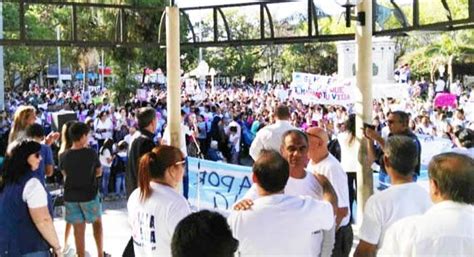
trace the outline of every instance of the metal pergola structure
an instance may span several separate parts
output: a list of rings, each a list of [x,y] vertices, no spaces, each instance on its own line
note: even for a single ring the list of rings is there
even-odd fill
[[[182,18],[186,23],[191,35],[191,40],[187,42],[181,42],[181,47],[216,47],[250,45],[283,44],[314,42],[327,42],[354,39],[354,34],[326,34],[320,33],[318,20],[321,18],[314,0],[249,0],[249,2],[241,3],[179,8]],[[1,0],[5,3],[18,4],[18,12],[19,36],[15,38],[6,38],[0,39],[0,45],[9,46],[47,46],[80,47],[118,47],[141,48],[166,48],[164,41],[159,38],[157,42],[142,42],[132,41],[127,38],[127,21],[124,17],[126,12],[153,12],[164,13],[165,7],[158,7],[76,2],[60,2],[52,0]],[[371,18],[374,36],[400,36],[412,31],[447,31],[474,28],[474,0],[468,0],[468,17],[461,19],[453,19],[447,0],[432,0],[441,2],[446,14],[446,20],[427,24],[420,24],[420,0],[413,0],[412,8],[412,18],[410,22],[395,0],[390,0],[392,13],[400,23],[400,27],[385,29],[376,29],[377,14],[378,0],[365,0],[373,2],[373,14]],[[57,6],[57,8],[70,8],[71,17],[70,24],[70,34],[68,39],[41,39],[29,38],[27,34],[28,27],[24,19],[29,5],[40,5]],[[79,8],[93,8],[113,10],[116,16],[116,21],[114,25],[115,38],[107,40],[86,40],[78,36],[79,23],[77,14]],[[306,6],[306,24],[307,30],[304,36],[275,36],[275,22],[268,6],[293,2],[304,2]],[[260,15],[259,20],[260,34],[258,38],[246,39],[240,39],[233,37],[233,29],[229,25],[225,10],[229,8],[238,8],[241,7],[252,7],[259,8]],[[188,13],[197,10],[203,10],[212,11],[212,25],[213,39],[204,41],[197,39],[196,30],[189,17]],[[159,36],[164,29],[164,24],[160,24],[160,29],[156,32]],[[227,36],[223,39],[218,37],[221,31]],[[223,22],[223,32],[219,26],[219,19]]]

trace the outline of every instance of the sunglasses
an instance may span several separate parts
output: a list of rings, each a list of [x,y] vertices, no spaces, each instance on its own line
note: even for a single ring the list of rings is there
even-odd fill
[[[41,156],[42,155],[38,152],[37,152],[33,154],[35,155],[34,156],[39,159]]]

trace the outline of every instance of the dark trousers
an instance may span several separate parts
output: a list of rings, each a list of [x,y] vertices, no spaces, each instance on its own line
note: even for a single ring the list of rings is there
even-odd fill
[[[357,201],[357,173],[355,172],[347,172],[348,183],[349,197],[349,205],[351,217],[351,221],[354,221],[353,213],[353,205],[354,201]]]
[[[353,233],[352,228],[350,223],[347,225],[339,228],[336,233],[335,237],[335,241],[334,248],[332,253],[332,257],[348,257],[350,253],[352,247],[353,241]]]
[[[125,249],[124,250],[122,257],[135,257],[134,252],[133,242],[133,238],[130,238],[130,239]]]

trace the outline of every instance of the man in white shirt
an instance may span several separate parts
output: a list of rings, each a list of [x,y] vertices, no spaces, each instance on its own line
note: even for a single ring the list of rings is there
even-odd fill
[[[474,250],[474,159],[462,154],[452,153],[442,153],[432,158],[428,168],[430,195],[432,200],[435,204],[424,214],[405,218],[393,224],[386,232],[382,247],[379,252],[385,256],[428,256],[432,257],[441,256],[472,256]]]
[[[332,256],[348,256],[352,247],[353,233],[350,221],[349,196],[347,177],[346,173],[337,159],[329,153],[328,148],[329,139],[327,134],[322,128],[316,127],[312,127],[305,132],[308,136],[309,144],[309,150],[308,154],[310,161],[307,167],[308,171],[326,176],[331,183],[337,195],[338,203],[336,214],[336,225],[337,229],[336,234],[336,239]]]
[[[326,201],[332,204],[334,209],[337,208],[337,197],[332,186],[325,176],[318,174],[313,174],[305,170],[308,160],[308,138],[306,134],[300,130],[293,129],[284,133],[280,152],[283,158],[289,162],[289,178],[284,190],[284,194],[295,196],[309,196],[315,199]],[[244,196],[242,200],[234,206],[234,210],[247,210],[253,205],[253,201],[259,197],[257,189],[258,185],[254,183]],[[335,238],[334,235],[335,229],[328,231],[323,231],[321,245],[317,252],[321,251],[321,256],[331,256]]]
[[[274,113],[276,121],[275,124],[270,125],[261,129],[257,134],[250,147],[249,153],[253,160],[257,160],[261,150],[263,149],[279,151],[280,149],[282,137],[283,133],[291,129],[297,129],[291,125],[289,121],[290,117],[290,112],[288,107],[284,105],[280,105],[275,108],[275,113]]]
[[[385,169],[390,177],[392,182],[392,186],[385,190],[371,196],[366,203],[364,213],[362,224],[359,233],[360,242],[354,254],[355,257],[376,256],[376,252],[381,246],[385,232],[393,223],[405,217],[424,213],[432,204],[427,191],[413,181],[414,170],[417,164],[417,156],[418,156],[416,143],[409,137],[396,135],[388,138],[383,149]]]
[[[334,213],[331,204],[308,197],[298,196],[292,196],[284,194],[284,189],[289,177],[289,164],[279,153],[272,150],[263,150],[253,167],[253,180],[257,185],[257,191],[260,197],[256,199],[251,209],[244,211],[235,211],[230,214],[228,221],[234,235],[239,241],[239,256],[319,256],[318,248],[321,244],[320,234],[325,230],[330,230],[334,225]]]

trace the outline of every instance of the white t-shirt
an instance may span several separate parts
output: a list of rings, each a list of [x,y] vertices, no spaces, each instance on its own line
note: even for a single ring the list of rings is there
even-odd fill
[[[337,159],[333,155],[329,153],[327,157],[316,164],[312,161],[309,162],[307,168],[308,171],[326,176],[329,181],[333,187],[336,193],[338,200],[338,208],[348,208],[348,212],[346,216],[342,219],[340,226],[345,226],[349,224],[350,220],[349,195],[347,177],[346,173]]]
[[[187,152],[186,139],[186,135],[190,135],[193,133],[192,132],[188,126],[181,123],[180,128],[181,126],[180,141],[180,149],[185,157],[188,155]],[[171,145],[171,138],[170,133],[169,126],[167,126],[163,134],[162,143],[165,145]]]
[[[432,206],[425,214],[408,217],[401,220],[395,223],[387,230],[382,247],[379,252],[379,256],[395,256],[414,257],[419,256],[442,257],[449,256],[464,257],[473,256],[474,250],[474,205],[458,203],[451,201],[443,201]]]
[[[239,256],[283,256],[287,257],[319,256],[323,230],[330,230],[334,225],[334,217],[332,206],[327,202],[315,200],[310,197],[296,196],[281,194],[276,195],[265,196],[255,200],[252,209],[244,211],[233,211],[228,218],[228,222],[235,238],[239,239]]]
[[[132,235],[134,242],[134,251],[136,256],[171,256],[171,241],[176,225],[185,217],[191,213],[190,208],[185,198],[170,187],[156,183],[151,182],[152,193],[150,197],[143,202],[140,199],[140,188],[134,190],[129,199],[127,205],[129,223],[132,229]]]
[[[23,201],[27,203],[28,208],[38,208],[47,206],[48,204],[47,194],[44,188],[39,179],[35,178],[30,178],[26,183],[22,193],[22,197]]]
[[[99,159],[101,163],[102,166],[105,167],[110,168],[112,166],[112,162],[109,163],[107,160],[108,158],[112,158],[112,156],[109,150],[110,149],[104,149],[101,153],[100,151]]]
[[[337,134],[337,138],[341,148],[341,165],[345,172],[356,172],[356,168],[355,163],[359,162],[358,161],[358,152],[359,146],[358,148],[359,143],[358,142],[355,138],[350,142],[349,142],[351,137],[350,133],[346,132],[345,132]]]
[[[387,229],[395,222],[405,217],[423,213],[431,207],[432,203],[427,191],[416,183],[413,182],[404,184],[394,185],[385,190],[372,195],[366,202],[362,224],[360,229],[359,238],[369,243],[380,247]]]
[[[112,138],[113,126],[111,119],[107,118],[103,123],[99,118],[95,123],[95,131],[97,131],[103,129],[107,130],[106,132],[102,132],[100,133],[96,132],[96,137],[99,139],[105,139]]]

